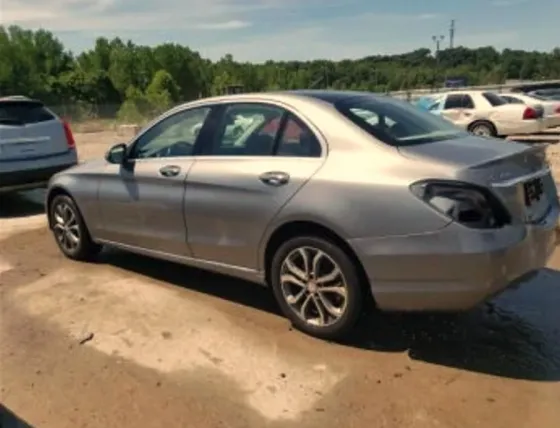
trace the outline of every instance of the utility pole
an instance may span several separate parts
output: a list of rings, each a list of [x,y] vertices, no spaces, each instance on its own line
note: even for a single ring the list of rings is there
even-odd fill
[[[453,49],[454,45],[455,27],[455,20],[451,20],[451,23],[449,31],[449,37],[450,41],[449,46],[450,49]]]

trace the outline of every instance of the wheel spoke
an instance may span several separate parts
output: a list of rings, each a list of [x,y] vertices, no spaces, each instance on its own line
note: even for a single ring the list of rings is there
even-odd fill
[[[306,313],[307,308],[313,297],[310,293],[305,299],[300,308],[299,312],[301,317],[305,320],[307,320]]]
[[[318,284],[323,284],[334,281],[335,280],[341,275],[341,272],[337,265],[333,265],[333,270],[329,273],[315,279]]]
[[[295,295],[292,294],[292,295],[287,296],[287,302],[292,305],[296,305],[306,293],[307,291],[307,289],[306,288],[302,288],[299,293],[298,293]]]
[[[298,251],[303,260],[305,276],[303,277],[307,280],[309,277],[310,272],[309,259],[307,251],[305,248],[300,248]]]
[[[335,318],[338,319],[342,314],[342,309],[333,305],[331,301],[322,292],[318,292],[318,298],[321,303],[329,314]],[[345,301],[344,299],[343,306],[344,308],[346,300]]]
[[[285,274],[281,276],[281,282],[284,283],[288,283],[301,287],[305,289],[307,287],[306,283],[302,281],[293,275],[287,274]]]
[[[71,207],[66,206],[67,217],[66,218],[66,224],[67,226],[71,224],[75,223],[75,216],[73,210],[69,208]]]
[[[318,250],[313,258],[312,263],[311,272],[314,278],[317,278],[319,274],[319,270],[320,262],[323,258],[324,254],[322,251]]]
[[[346,294],[346,289],[345,287],[341,285],[336,285],[338,286],[322,287],[318,288],[318,292],[322,294],[325,293],[335,293],[343,297],[344,298],[346,298],[347,292]]]
[[[302,281],[306,281],[307,279],[307,273],[302,270],[295,265],[292,260],[288,259],[285,262],[285,264],[286,268],[296,277],[300,280]]]
[[[69,230],[68,229],[67,236],[71,242],[75,245],[77,245],[79,241],[79,237],[73,233]]]
[[[318,296],[312,295],[312,300],[317,311],[318,315],[318,324],[316,318],[315,323],[320,326],[324,326],[326,323],[326,318],[320,299],[316,297]]]

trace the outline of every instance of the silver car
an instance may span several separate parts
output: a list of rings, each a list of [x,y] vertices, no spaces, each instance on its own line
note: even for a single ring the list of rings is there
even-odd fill
[[[29,189],[40,187],[46,187],[49,179],[56,173],[77,164],[77,156],[74,138],[68,124],[63,121],[39,101],[20,96],[0,98],[0,193]]]
[[[295,326],[311,335],[331,339],[343,337],[353,326],[370,300],[380,311],[463,311],[528,278],[545,265],[556,243],[554,230],[559,214],[557,191],[542,148],[474,136],[437,117],[402,101],[367,93],[328,91],[297,91],[287,92],[233,95],[200,100],[177,107],[156,119],[128,144],[117,144],[108,151],[105,159],[82,164],[57,175],[50,182],[47,198],[49,223],[60,249],[68,257],[81,260],[91,258],[105,245],[214,271],[271,286],[282,310]],[[243,131],[233,134],[225,132],[238,115],[248,118]],[[195,124],[202,123],[201,132],[192,132]]]

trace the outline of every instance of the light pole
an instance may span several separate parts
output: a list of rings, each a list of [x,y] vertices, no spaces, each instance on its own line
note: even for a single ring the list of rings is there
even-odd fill
[[[442,35],[438,36],[435,35],[431,37],[436,46],[435,57],[436,61],[436,65],[434,75],[434,84],[437,84],[437,75],[439,67],[439,61],[440,45],[442,41],[446,38]]]
[[[436,61],[439,65],[439,55],[441,42],[444,40],[445,36],[441,35],[437,36],[433,35],[435,36],[432,36],[432,39],[436,45],[436,50],[435,55]]]

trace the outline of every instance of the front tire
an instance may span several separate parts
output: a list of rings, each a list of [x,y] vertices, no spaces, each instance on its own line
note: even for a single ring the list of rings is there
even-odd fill
[[[52,231],[58,246],[65,256],[74,260],[85,261],[93,259],[101,250],[102,246],[93,242],[82,216],[73,199],[66,195],[58,195],[52,201],[49,207],[50,224],[52,225]]]
[[[290,239],[280,246],[272,259],[270,280],[275,297],[282,311],[295,327],[308,334],[322,339],[335,340],[343,338],[355,325],[362,311],[363,303],[363,288],[357,268],[351,258],[335,243],[319,237],[308,236]]]

